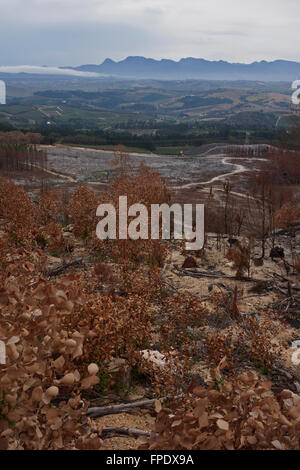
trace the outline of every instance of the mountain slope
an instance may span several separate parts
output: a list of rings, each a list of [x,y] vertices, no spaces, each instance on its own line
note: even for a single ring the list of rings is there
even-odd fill
[[[281,60],[277,60],[272,62],[262,61],[249,64],[237,63],[231,63],[224,61],[208,61],[204,59],[190,58],[186,58],[182,59],[177,62],[172,60],[167,59],[157,60],[149,58],[131,56],[118,62],[108,59],[99,65],[83,65],[75,68],[75,70],[94,72],[109,75],[124,77],[150,78],[165,79],[200,79],[233,80],[252,80],[275,81],[292,81],[300,77],[300,63],[296,62]]]

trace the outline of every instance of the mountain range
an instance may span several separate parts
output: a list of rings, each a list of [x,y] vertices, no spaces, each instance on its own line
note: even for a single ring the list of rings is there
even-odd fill
[[[184,58],[178,61],[167,59],[158,60],[137,56],[130,56],[125,59],[120,61],[115,61],[109,58],[105,59],[103,63],[99,65],[90,64],[73,67],[73,70],[96,73],[125,78],[177,80],[194,79],[219,80],[250,80],[273,81],[293,81],[300,78],[300,63],[286,60],[277,60],[269,62],[265,60],[248,64],[242,63],[232,63],[221,60],[219,61],[210,61],[199,58]]]

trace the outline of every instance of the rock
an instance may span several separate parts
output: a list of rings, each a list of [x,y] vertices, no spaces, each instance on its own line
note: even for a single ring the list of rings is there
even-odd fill
[[[182,268],[187,269],[191,268],[195,268],[197,267],[197,263],[196,259],[192,256],[190,256],[186,258],[182,266]]]
[[[272,259],[272,260],[277,258],[284,259],[285,255],[284,253],[284,249],[280,247],[277,246],[277,247],[272,248],[270,252],[270,256]]]
[[[166,361],[165,356],[158,351],[150,350],[142,350],[141,353],[142,357],[146,360],[153,363],[155,365],[162,369],[165,368],[166,364]]]

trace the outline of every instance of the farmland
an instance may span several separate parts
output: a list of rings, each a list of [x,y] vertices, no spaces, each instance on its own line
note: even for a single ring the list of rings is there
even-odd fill
[[[0,77],[7,81],[8,105],[1,108],[0,118],[19,126],[39,126],[49,121],[54,125],[71,125],[88,128],[126,128],[135,121],[166,121],[189,122],[194,120],[201,121],[209,119],[225,121],[240,113],[257,113],[261,112],[272,115],[275,123],[278,115],[289,114],[290,104],[290,83],[235,82],[195,80],[174,82],[149,80],[131,81],[113,79],[109,81],[104,79],[99,80],[75,78],[68,80],[58,77],[49,78],[36,76],[20,77],[2,73]]]

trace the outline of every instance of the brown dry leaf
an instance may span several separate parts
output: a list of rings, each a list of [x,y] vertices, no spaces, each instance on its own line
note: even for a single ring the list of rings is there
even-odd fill
[[[247,436],[247,440],[250,445],[255,445],[257,442],[257,438],[254,436]]]
[[[83,438],[78,439],[77,443],[76,444],[76,448],[80,450],[99,450],[102,446],[102,441],[97,435],[94,436]]]
[[[68,373],[60,379],[60,383],[67,386],[72,386],[74,383],[76,379],[74,373]]]
[[[84,378],[81,382],[81,388],[84,390],[88,389],[95,385],[99,383],[99,378],[96,376],[91,376]]]
[[[63,356],[60,356],[60,357],[56,359],[53,363],[53,367],[58,370],[61,370],[63,367],[65,363],[65,360]]]
[[[208,426],[209,425],[208,414],[209,413],[205,412],[198,418],[198,424],[200,431],[203,428]]]
[[[103,431],[103,425],[100,424],[98,427],[98,433],[101,437],[101,435]]]
[[[277,440],[273,440],[275,441],[272,441],[272,444],[276,449],[281,450],[283,449],[283,447],[281,443]]]
[[[192,392],[194,392],[192,393],[198,397],[203,398],[206,394],[206,389],[205,391],[204,387],[198,386],[194,388]]]
[[[43,396],[43,390],[41,386],[40,386],[33,389],[31,397],[34,402],[40,402],[42,400]]]
[[[160,411],[162,410],[162,405],[160,400],[156,400],[155,403],[155,410],[157,414],[161,412]]]
[[[180,426],[182,424],[182,420],[177,420],[171,423],[173,424],[171,426],[172,428]]]
[[[23,264],[24,269],[26,269],[28,271],[33,272],[35,268],[35,266],[31,263],[27,261],[27,262]]]
[[[220,429],[224,431],[228,431],[229,430],[229,426],[228,422],[222,419],[218,419],[216,423],[219,428]]]
[[[57,430],[61,428],[62,426],[62,419],[59,417],[55,417],[57,418],[53,419],[51,424],[50,427],[53,430]]]

